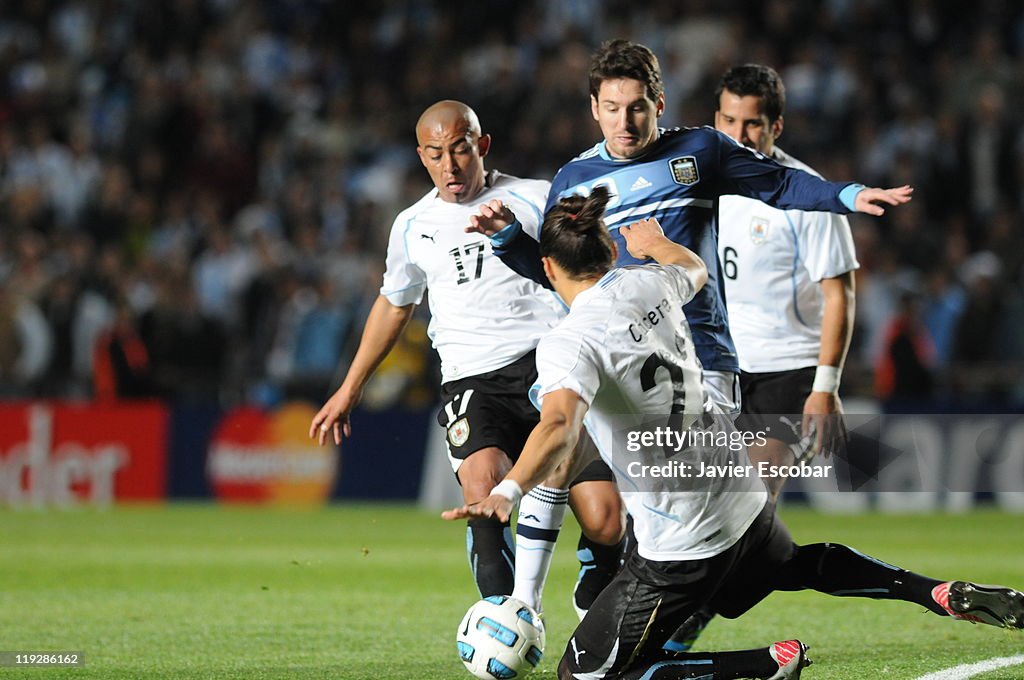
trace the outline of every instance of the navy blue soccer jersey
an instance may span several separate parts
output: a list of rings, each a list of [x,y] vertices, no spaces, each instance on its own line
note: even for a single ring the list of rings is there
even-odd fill
[[[739,372],[735,348],[729,333],[723,282],[718,259],[716,213],[718,196],[729,194],[747,196],[780,208],[845,213],[851,212],[839,199],[840,191],[851,183],[831,183],[799,170],[787,168],[762,155],[744,147],[711,127],[661,129],[659,137],[644,154],[627,160],[610,157],[603,141],[563,166],[552,182],[546,211],[564,197],[575,194],[587,195],[595,186],[607,186],[611,198],[603,218],[619,249],[618,266],[640,263],[626,249],[618,228],[646,218],[657,218],[668,238],[696,252],[706,262],[709,278],[704,288],[684,308],[699,359],[706,370]],[[510,268],[550,288],[539,261],[538,242],[521,232],[507,242],[494,246],[494,251]]]

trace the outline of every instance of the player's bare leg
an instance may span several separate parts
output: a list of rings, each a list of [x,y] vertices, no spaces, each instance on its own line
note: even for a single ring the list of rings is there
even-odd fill
[[[467,521],[467,552],[474,579],[482,597],[494,595],[506,595],[512,592],[514,585],[514,564],[515,556],[509,523],[492,518],[478,518]],[[497,447],[489,447],[473,452],[460,464],[457,475],[462,486],[464,501],[469,504],[478,502],[490,494],[491,489],[507,475],[512,466],[512,461],[506,453]]]
[[[766,438],[764,446],[754,443],[748,447],[748,455],[755,470],[759,468],[760,463],[765,462],[772,466],[790,466],[794,464],[796,459],[791,447],[783,441],[776,439]],[[780,476],[775,477],[762,477],[770,496],[770,502],[776,503],[787,478]]]

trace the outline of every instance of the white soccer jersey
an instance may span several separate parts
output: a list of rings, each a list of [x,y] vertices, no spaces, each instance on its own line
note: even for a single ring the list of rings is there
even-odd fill
[[[511,270],[493,255],[488,237],[464,231],[481,204],[496,198],[509,205],[527,232],[537,238],[549,185],[548,181],[521,179],[491,171],[484,190],[468,204],[442,201],[435,189],[397,216],[391,231],[381,294],[397,307],[420,302],[427,288],[431,317],[427,332],[442,361],[442,383],[503,368],[536,347],[539,340],[564,314],[564,307],[554,294]]]
[[[730,331],[737,349],[741,370],[758,373],[798,369],[817,365],[820,344],[820,327],[824,306],[820,286],[821,279],[834,277],[859,268],[847,217],[829,213],[778,209],[753,199],[730,195],[720,197],[718,217],[720,255],[725,286]],[[812,169],[776,148],[772,157],[781,164],[816,174]]]
[[[664,561],[700,559],[723,552],[741,537],[767,501],[766,490],[756,474],[749,476],[696,477],[703,464],[727,466],[746,464],[746,450],[715,449],[694,460],[692,451],[667,451],[660,446],[624,446],[627,431],[647,418],[685,412],[687,424],[703,416],[704,393],[701,373],[682,306],[694,296],[694,287],[685,269],[672,265],[632,267],[612,270],[593,287],[577,296],[566,319],[540,342],[537,352],[538,381],[531,393],[538,405],[545,394],[561,389],[571,389],[590,405],[585,423],[604,460],[611,466],[628,511],[633,516],[639,554],[648,559]],[[642,473],[643,466],[664,466],[669,460],[687,463],[691,476],[656,477]]]

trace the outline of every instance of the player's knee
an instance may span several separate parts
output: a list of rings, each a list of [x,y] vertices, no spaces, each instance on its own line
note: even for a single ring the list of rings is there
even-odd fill
[[[496,447],[489,447],[477,451],[471,454],[464,460],[459,468],[458,475],[463,492],[464,499],[468,503],[478,502],[487,496],[497,483],[503,479],[512,466],[512,462],[504,452]]]
[[[625,514],[621,507],[609,505],[600,507],[589,513],[583,518],[578,518],[583,532],[590,540],[603,545],[614,545],[620,542],[625,532]]]

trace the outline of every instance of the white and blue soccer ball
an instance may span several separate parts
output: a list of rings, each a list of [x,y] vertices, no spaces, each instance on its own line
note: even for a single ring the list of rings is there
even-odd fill
[[[537,612],[521,601],[507,596],[491,596],[472,605],[459,625],[456,638],[459,656],[471,674],[483,680],[502,680],[525,677],[540,661],[544,650],[545,636],[544,626]]]

